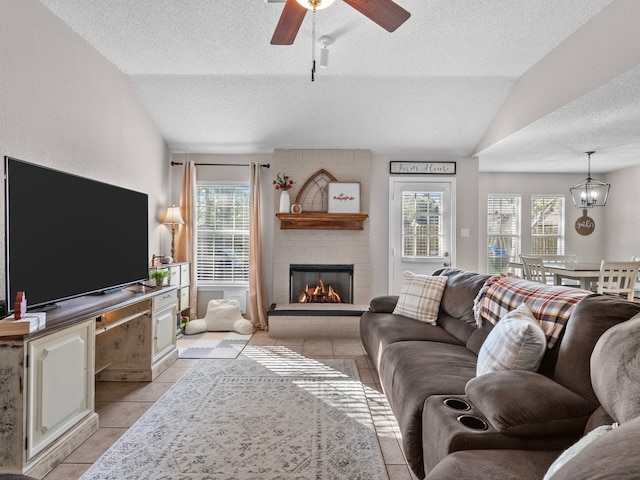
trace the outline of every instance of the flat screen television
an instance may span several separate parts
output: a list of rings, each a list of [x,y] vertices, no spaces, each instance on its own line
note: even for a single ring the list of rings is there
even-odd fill
[[[30,163],[5,156],[5,292],[8,312],[12,312],[17,292],[24,291],[29,308],[55,306],[56,302],[84,295],[107,292],[148,279],[148,195],[142,193]]]

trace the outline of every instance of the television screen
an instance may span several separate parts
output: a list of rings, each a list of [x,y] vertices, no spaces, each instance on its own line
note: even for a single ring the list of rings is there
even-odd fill
[[[29,307],[44,306],[65,299],[125,286],[144,280],[148,277],[148,196],[142,193],[14,159],[5,156],[5,227],[6,293],[7,309],[11,313],[17,291],[24,291]]]

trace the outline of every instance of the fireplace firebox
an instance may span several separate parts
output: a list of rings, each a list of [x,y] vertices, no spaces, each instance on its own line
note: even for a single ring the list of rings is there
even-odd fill
[[[317,264],[290,264],[290,303],[353,303],[353,265]]]

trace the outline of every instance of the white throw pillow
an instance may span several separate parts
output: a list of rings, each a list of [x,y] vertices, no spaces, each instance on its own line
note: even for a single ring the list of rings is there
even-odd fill
[[[447,280],[447,276],[435,276],[417,275],[411,272],[405,272],[402,289],[397,303],[392,313],[401,315],[427,323],[436,325],[439,308],[442,296]]]
[[[577,442],[562,453],[553,463],[549,468],[544,476],[543,480],[551,480],[554,475],[567,463],[582,451],[587,446],[598,438],[617,427],[617,423],[601,426],[593,430],[583,437]]]
[[[507,313],[496,325],[491,331],[484,342],[479,352],[476,372],[477,376],[500,370],[518,370],[537,371],[546,349],[546,335],[526,304],[522,304],[517,308]]]

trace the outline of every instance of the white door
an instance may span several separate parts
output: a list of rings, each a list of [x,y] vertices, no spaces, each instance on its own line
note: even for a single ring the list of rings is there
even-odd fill
[[[440,268],[454,265],[454,245],[455,183],[454,179],[436,182],[431,182],[424,179],[410,180],[391,177],[390,182],[390,245],[389,294],[398,295],[401,290],[404,272],[409,271],[419,274],[430,274]]]

